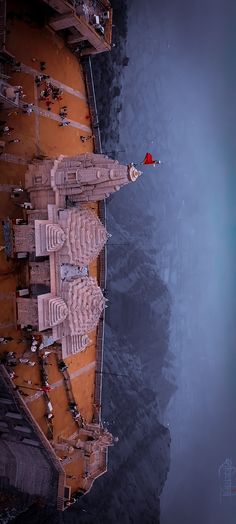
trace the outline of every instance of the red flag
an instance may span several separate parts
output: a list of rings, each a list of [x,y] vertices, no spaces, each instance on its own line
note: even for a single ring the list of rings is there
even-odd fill
[[[151,153],[147,152],[143,161],[143,164],[154,165],[162,163],[158,160],[154,160]]]

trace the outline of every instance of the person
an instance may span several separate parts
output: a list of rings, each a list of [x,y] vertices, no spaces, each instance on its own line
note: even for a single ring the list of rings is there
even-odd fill
[[[13,67],[13,71],[16,72],[21,72],[21,62],[15,62],[12,67]]]
[[[29,103],[31,104],[23,104],[23,113],[25,113],[29,114],[33,112],[33,103]]]
[[[63,121],[65,118],[66,118],[68,114],[66,109],[62,108],[61,108],[59,112],[59,115]]]
[[[64,361],[60,361],[58,364],[59,369],[62,371],[64,371],[68,369],[68,367],[65,363]]]
[[[33,209],[33,207],[31,203],[29,202],[23,202],[25,203],[22,203],[18,204],[20,203],[16,203],[14,204],[22,208],[27,209]]]
[[[13,130],[14,132],[14,128],[12,127],[7,126],[9,125],[5,125],[3,128],[2,133],[5,134],[10,135]]]
[[[51,105],[54,103],[49,99],[46,99],[45,101],[48,111],[52,110],[51,109]]]
[[[46,62],[44,61],[40,61],[40,70],[42,71],[46,70]]]
[[[14,143],[20,143],[21,140],[18,138],[14,138],[16,139],[12,139],[8,141],[9,144]]]
[[[18,197],[19,193],[25,192],[23,191],[25,190],[21,187],[14,187],[16,188],[12,188],[11,193],[13,195],[17,195]]]
[[[23,331],[32,332],[33,330],[33,326],[28,324],[28,325],[23,327],[22,329]]]
[[[84,136],[81,135],[80,138],[82,142],[86,142],[86,141],[94,139],[95,137],[94,135]]]
[[[59,126],[62,127],[70,125],[70,122],[68,121],[63,122],[59,123]]]
[[[51,387],[48,385],[44,385],[46,386],[43,386],[39,389],[42,391],[46,393],[47,392],[51,390]]]
[[[7,351],[7,356],[10,357],[16,357],[16,352],[12,351],[8,352]]]
[[[19,86],[16,86],[15,89],[15,93],[18,94],[23,94],[23,88],[20,84]]]
[[[18,378],[18,377],[15,373],[14,371],[9,371],[9,375],[12,380],[16,378]]]
[[[35,82],[37,87],[40,87],[42,80],[42,75],[37,75],[35,78]]]
[[[47,415],[46,413],[46,418],[49,420],[53,420],[54,416],[52,413],[48,413]]]

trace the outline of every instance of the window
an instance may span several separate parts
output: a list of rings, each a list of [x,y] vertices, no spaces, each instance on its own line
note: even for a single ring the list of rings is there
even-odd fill
[[[68,182],[70,182],[71,183],[76,181],[76,172],[68,172],[66,176],[67,183]]]
[[[34,179],[36,184],[41,184],[42,182],[42,176],[35,176],[35,178]]]

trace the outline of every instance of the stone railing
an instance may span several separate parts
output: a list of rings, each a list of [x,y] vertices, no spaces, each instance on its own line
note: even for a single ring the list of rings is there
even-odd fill
[[[96,101],[95,90],[90,56],[83,59],[82,63],[85,81],[87,96],[89,107],[91,122],[92,129],[92,133],[94,137],[94,152],[101,154],[102,150],[101,138],[99,126],[99,120]]]
[[[85,80],[87,95],[90,111],[92,130],[94,137],[94,152],[100,154],[102,153],[102,148],[96,99],[91,61],[90,57],[85,57],[82,62]],[[105,310],[104,310],[99,322],[97,330],[96,349],[95,389],[94,398],[95,407],[94,412],[94,421],[101,423],[101,411],[102,389],[103,356],[104,346],[105,322]],[[107,271],[107,249],[105,245],[99,257],[99,274],[98,278],[100,287],[104,291],[106,287]],[[99,217],[104,226],[106,227],[106,201],[99,201]]]

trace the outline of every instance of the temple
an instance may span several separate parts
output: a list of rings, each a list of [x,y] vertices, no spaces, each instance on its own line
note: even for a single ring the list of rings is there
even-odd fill
[[[100,318],[106,305],[106,300],[96,278],[90,274],[91,263],[97,260],[109,236],[106,229],[97,215],[88,205],[104,198],[124,185],[137,179],[141,173],[132,166],[122,165],[102,154],[85,153],[74,157],[61,156],[57,159],[35,160],[28,165],[25,175],[25,181],[27,201],[24,205],[24,219],[7,220],[11,233],[11,257],[26,262],[27,287],[18,290],[16,317],[18,328],[30,331],[35,339],[42,341],[37,351],[45,350],[45,340],[49,340],[50,348],[54,343],[54,350],[59,359],[59,367],[64,379],[69,402],[69,407],[77,427],[73,433],[56,432],[52,425],[53,413],[47,372],[45,366],[45,356],[40,357],[44,385],[43,390],[47,405],[47,417],[52,433],[46,448],[57,467],[55,475],[59,478],[64,478],[63,495],[58,495],[55,481],[55,498],[50,500],[60,509],[64,509],[71,496],[71,491],[66,483],[63,467],[75,461],[80,472],[79,493],[86,493],[91,487],[94,479],[106,471],[108,446],[113,445],[115,438],[100,424],[100,404],[94,403],[93,416],[86,420],[78,407],[70,384],[72,376],[68,371],[68,358],[86,351],[91,345],[91,341],[96,335]],[[37,453],[43,453],[44,437],[40,442],[32,436],[32,430],[24,423],[21,428],[24,417],[21,411],[13,411],[13,401],[9,396],[9,380],[2,370],[2,381],[7,386],[8,394],[2,393],[2,404],[5,410],[10,408],[9,420],[21,420],[17,431],[20,435],[25,432],[26,451],[31,453],[29,446],[37,447]],[[9,447],[8,436],[12,431],[6,426],[6,439],[2,438],[2,447]],[[20,395],[12,388],[11,394],[22,405]],[[34,486],[32,494],[37,495],[37,490]],[[16,477],[13,484],[19,488]],[[14,442],[19,440],[18,434],[14,438]],[[47,500],[45,495],[42,488],[42,496]],[[23,489],[30,493],[29,487]],[[100,389],[98,399],[102,396]],[[28,410],[24,405],[24,413]]]
[[[132,166],[125,166],[105,156],[91,153],[72,157],[64,157],[54,160],[35,161],[29,165],[25,177],[25,184],[30,200],[27,212],[27,223],[13,224],[13,252],[17,257],[29,256],[29,296],[17,298],[17,313],[18,325],[23,328],[30,324],[34,330],[51,336],[53,341],[61,341],[63,358],[85,349],[89,342],[89,333],[97,327],[100,316],[105,306],[105,299],[95,279],[89,275],[88,266],[99,254],[108,238],[106,230],[94,212],[84,207],[84,202],[103,199],[113,192],[119,190],[121,186],[135,180],[141,174]],[[39,294],[37,289],[37,296],[30,292],[32,285],[41,285],[45,286],[44,292]]]
[[[132,165],[120,165],[117,160],[113,160],[102,154],[86,153],[85,154],[72,157],[61,156],[54,160],[50,160],[36,161],[30,164],[26,173],[25,186],[30,195],[30,199],[32,204],[35,209],[44,209],[49,204],[55,204],[60,207],[65,207],[69,204],[75,205],[84,202],[96,202],[108,197],[114,192],[119,190],[122,186],[137,179],[141,173]]]

